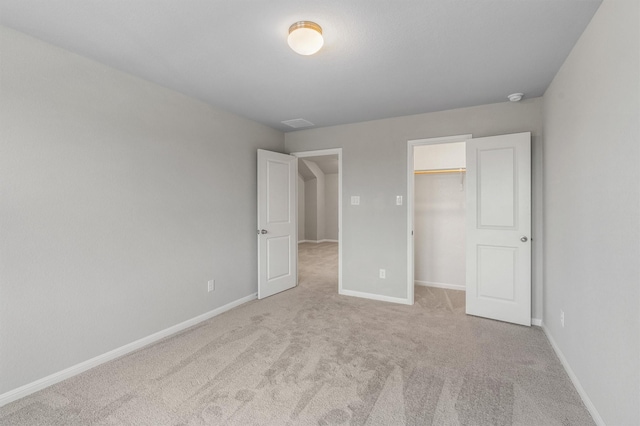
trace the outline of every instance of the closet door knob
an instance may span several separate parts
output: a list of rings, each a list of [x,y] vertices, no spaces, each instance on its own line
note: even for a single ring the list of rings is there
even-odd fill
[[[523,242],[527,242],[528,240],[529,239],[525,236],[523,236],[519,239]]]

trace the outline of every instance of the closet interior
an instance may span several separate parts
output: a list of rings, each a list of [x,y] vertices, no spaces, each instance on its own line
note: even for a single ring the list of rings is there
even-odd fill
[[[465,290],[465,182],[466,162],[465,141],[441,144],[419,145],[414,147],[414,276],[416,285]]]

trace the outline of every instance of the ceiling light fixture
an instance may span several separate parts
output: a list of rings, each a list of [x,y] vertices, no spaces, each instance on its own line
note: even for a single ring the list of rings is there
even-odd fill
[[[292,50],[301,55],[311,55],[319,51],[323,45],[324,42],[322,34],[322,28],[316,23],[308,21],[299,21],[290,26],[289,30],[288,43]]]
[[[509,101],[514,102],[519,102],[523,97],[524,96],[523,93],[516,93],[508,95],[508,97]]]

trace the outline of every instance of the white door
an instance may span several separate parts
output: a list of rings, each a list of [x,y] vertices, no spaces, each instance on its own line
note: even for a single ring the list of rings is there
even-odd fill
[[[289,155],[262,150],[258,150],[257,183],[258,203],[258,298],[261,299],[296,286],[297,282],[297,209],[296,196],[297,174],[297,158]]]
[[[530,326],[531,322],[531,178],[530,132],[467,140],[466,151],[467,164],[466,263],[466,313],[473,315]]]

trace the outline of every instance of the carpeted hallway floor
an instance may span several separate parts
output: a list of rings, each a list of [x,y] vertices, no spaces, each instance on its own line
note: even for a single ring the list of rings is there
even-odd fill
[[[333,243],[313,244],[300,244],[300,286],[261,301],[250,302],[162,341],[0,408],[1,425],[363,425],[594,425],[588,413],[542,331],[464,315],[464,292],[416,287],[416,305],[407,306],[337,295],[337,245]]]

